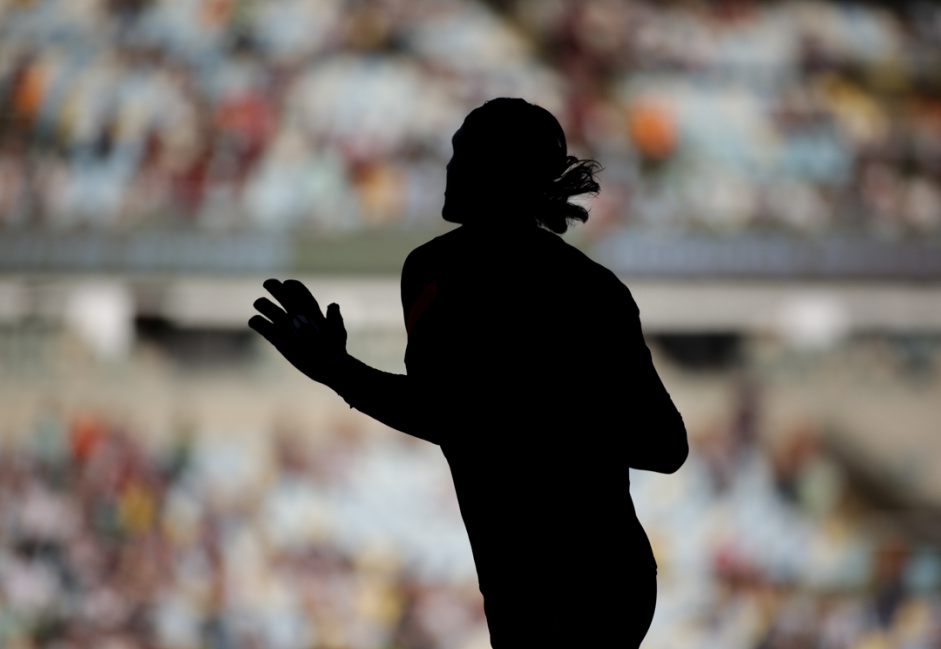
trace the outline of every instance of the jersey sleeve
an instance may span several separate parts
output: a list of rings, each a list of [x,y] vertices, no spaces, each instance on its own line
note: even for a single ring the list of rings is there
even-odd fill
[[[616,323],[617,331],[612,331],[611,336],[617,341],[609,358],[608,374],[613,378],[610,385],[611,399],[628,437],[625,441],[629,464],[632,468],[667,473],[675,472],[685,461],[688,455],[688,441],[684,422],[656,370],[642,331],[639,310],[629,290],[617,279],[617,309],[611,322]]]

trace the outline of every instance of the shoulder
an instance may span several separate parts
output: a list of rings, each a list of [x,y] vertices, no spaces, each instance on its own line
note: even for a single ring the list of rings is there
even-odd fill
[[[550,232],[545,232],[546,241],[556,249],[556,254],[565,259],[565,267],[582,276],[600,288],[630,294],[628,288],[613,271],[591,258],[588,254],[565,241],[562,237]]]
[[[453,261],[458,254],[465,246],[460,228],[456,228],[417,247],[408,254],[404,263],[401,276],[401,298],[406,310],[428,289],[429,285],[434,284],[436,289],[444,268],[449,261]]]
[[[433,267],[440,263],[442,259],[446,259],[464,246],[462,228],[456,228],[425,243],[412,250],[406,258],[403,268],[403,275],[420,271],[429,267]]]
[[[583,306],[594,305],[592,309],[599,309],[617,319],[627,317],[632,319],[639,316],[639,309],[629,288],[613,271],[593,259],[583,251],[562,240],[559,236],[548,233],[557,239],[561,252],[565,257],[564,272],[568,275],[567,280],[574,286],[577,293],[577,299]]]

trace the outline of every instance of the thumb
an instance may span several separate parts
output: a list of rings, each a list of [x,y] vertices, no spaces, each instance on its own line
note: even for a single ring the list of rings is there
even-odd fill
[[[331,303],[327,308],[326,315],[326,329],[330,337],[346,346],[347,333],[344,324],[339,305],[335,303]]]

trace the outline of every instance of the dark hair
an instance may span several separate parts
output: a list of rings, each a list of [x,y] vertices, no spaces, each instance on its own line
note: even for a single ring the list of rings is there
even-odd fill
[[[569,202],[570,197],[588,194],[593,196],[599,194],[600,186],[594,175],[603,169],[600,163],[592,159],[579,159],[574,156],[567,156],[563,172],[551,182],[545,193],[546,206],[545,210],[536,214],[535,218],[541,225],[554,232],[561,234],[567,230],[569,224],[576,221],[584,223],[588,218],[588,211],[585,207]]]
[[[572,222],[586,222],[589,212],[582,206],[568,202],[571,197],[587,194],[595,195],[601,190],[595,176],[602,168],[598,161],[568,155],[565,135],[557,119],[545,109],[521,99],[499,98],[488,101],[468,115],[455,139],[455,153],[457,157],[459,134],[461,155],[465,170],[479,179],[486,179],[487,189],[498,198],[516,204],[522,203],[536,223],[558,234],[564,233]]]

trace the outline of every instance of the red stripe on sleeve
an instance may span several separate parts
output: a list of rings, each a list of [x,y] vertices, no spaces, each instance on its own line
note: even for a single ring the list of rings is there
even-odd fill
[[[407,333],[409,334],[417,321],[433,300],[437,294],[437,281],[435,280],[426,286],[411,305],[407,318],[406,325]]]

